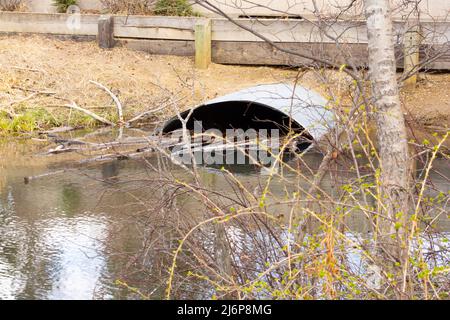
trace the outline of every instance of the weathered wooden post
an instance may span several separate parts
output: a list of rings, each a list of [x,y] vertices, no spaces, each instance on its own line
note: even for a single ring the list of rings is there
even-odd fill
[[[405,86],[414,86],[417,81],[417,74],[418,70],[415,70],[419,64],[419,53],[421,41],[420,25],[418,20],[414,20],[407,24],[407,30],[404,36],[404,75],[413,74],[404,81]]]
[[[201,19],[196,22],[195,27],[195,64],[196,68],[201,69],[207,69],[211,61],[211,19]]]
[[[98,21],[98,36],[97,38],[99,47],[102,48],[106,49],[113,48],[114,46],[114,21],[113,17],[108,15],[109,16],[101,16]]]

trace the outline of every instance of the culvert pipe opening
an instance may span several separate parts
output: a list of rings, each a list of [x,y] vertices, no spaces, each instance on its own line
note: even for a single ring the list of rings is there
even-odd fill
[[[243,132],[265,132],[264,136],[271,139],[274,132],[280,139],[291,133],[299,136],[289,147],[291,151],[300,152],[308,149],[314,142],[319,140],[333,125],[333,114],[326,106],[327,100],[316,93],[298,85],[275,84],[273,85],[262,85],[243,90],[212,100],[190,110],[180,113],[181,118],[186,119],[186,128],[191,135],[197,136],[205,132],[213,131],[215,135],[224,137],[223,141],[229,141],[228,131],[233,130]],[[182,122],[178,116],[167,121],[162,130],[164,134],[179,132],[183,127]],[[208,140],[209,145],[213,140]],[[204,148],[205,143],[200,147]]]
[[[264,131],[267,138],[271,138],[271,134],[275,131],[278,137],[283,137],[290,133],[302,136],[295,143],[297,151],[302,151],[308,148],[313,142],[313,137],[298,123],[289,116],[282,112],[269,106],[249,101],[226,101],[199,106],[195,109],[189,118],[186,124],[186,128],[191,133],[198,133],[199,128],[202,133],[213,130],[218,133],[221,132],[224,139],[227,137],[227,133],[231,130],[240,130],[246,132],[253,129],[256,133]],[[163,129],[163,133],[166,134],[182,129],[182,124],[178,117],[168,122]],[[189,110],[180,114],[184,120],[189,114]]]

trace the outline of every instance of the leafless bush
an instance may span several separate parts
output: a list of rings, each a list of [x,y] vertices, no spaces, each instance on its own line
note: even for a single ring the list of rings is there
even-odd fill
[[[153,13],[154,7],[156,0],[101,0],[103,7],[107,9],[112,13],[117,13],[138,14],[149,14]]]
[[[346,134],[359,131],[348,145],[346,137],[339,142],[330,136],[328,142],[333,146],[321,155],[297,155],[291,160],[281,161],[279,171],[269,171],[269,175],[241,175],[225,168],[209,174],[200,168],[181,168],[171,162],[163,151],[156,159],[145,160],[150,173],[143,184],[155,191],[153,199],[146,203],[148,214],[135,214],[130,224],[142,231],[142,247],[129,258],[139,271],[123,272],[122,284],[132,288],[142,298],[217,299],[380,299],[397,297],[402,290],[400,278],[383,270],[393,262],[381,259],[376,249],[378,220],[384,215],[383,203],[378,186],[377,153],[372,141],[367,139],[370,122],[365,111],[361,111],[359,120],[351,121],[344,117],[339,127],[347,126]],[[408,229],[409,265],[401,274],[408,279],[407,298],[438,299],[447,297],[449,256],[448,233],[441,232],[435,222],[448,212],[449,195],[445,193],[445,186],[434,180],[440,172],[431,173],[437,157],[447,157],[441,143],[449,138],[448,134],[436,136],[436,147],[416,144],[419,169],[415,181],[420,190],[411,190],[412,218],[400,227]],[[326,165],[317,167],[321,159],[325,159]],[[339,150],[337,157],[327,157],[328,153],[333,154]],[[316,178],[323,173],[326,183]],[[132,282],[137,272],[139,281]],[[444,174],[446,182],[450,177]],[[151,269],[151,275],[144,275]]]
[[[0,0],[0,10],[5,11],[16,11],[22,8],[24,4],[24,1],[22,0]]]
[[[159,193],[160,199],[157,205],[152,205],[152,215],[156,213],[166,229],[149,227],[139,258],[132,262],[142,261],[142,271],[149,265],[156,266],[161,278],[160,286],[166,286],[165,298],[310,299],[448,299],[449,268],[449,233],[438,229],[436,222],[447,215],[450,198],[445,185],[435,182],[433,176],[450,182],[448,173],[433,172],[433,162],[450,160],[445,146],[450,134],[448,130],[433,133],[432,142],[427,139],[410,141],[411,153],[408,157],[418,165],[409,172],[412,181],[408,189],[408,212],[398,211],[392,221],[388,216],[387,199],[382,190],[379,144],[373,136],[375,100],[369,86],[366,71],[343,63],[352,61],[351,53],[346,51],[344,45],[324,31],[324,36],[334,40],[340,49],[340,57],[325,57],[321,49],[306,56],[315,62],[300,67],[295,83],[301,83],[306,67],[314,73],[328,97],[328,108],[334,112],[336,119],[334,127],[318,147],[319,159],[308,159],[308,154],[296,154],[293,159],[286,161],[278,153],[273,156],[279,160],[279,170],[254,165],[266,175],[255,175],[251,184],[247,178],[222,167],[212,178],[197,167],[179,166],[186,175],[177,174],[169,155],[162,148],[157,162],[146,162],[158,177],[148,182]],[[319,18],[318,25],[331,26],[340,18]],[[367,230],[354,230],[352,219],[360,219]],[[390,254],[392,245],[404,253],[400,258]],[[296,136],[291,132],[287,135],[284,147]],[[387,219],[392,227],[389,231],[381,226]],[[323,71],[323,64],[333,67],[335,71]],[[164,259],[155,260],[156,252],[163,253]],[[216,185],[217,179],[222,179],[223,185]],[[200,5],[208,1],[197,1]],[[171,261],[167,271],[167,260]]]

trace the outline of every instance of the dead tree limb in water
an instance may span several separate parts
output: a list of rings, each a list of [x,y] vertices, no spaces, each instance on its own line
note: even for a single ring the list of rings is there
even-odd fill
[[[34,176],[30,176],[24,177],[24,182],[25,184],[29,184],[32,180],[36,180],[42,178],[54,176],[60,174],[66,173],[66,172],[70,170],[63,169],[65,170],[60,170],[52,172],[42,174]]]

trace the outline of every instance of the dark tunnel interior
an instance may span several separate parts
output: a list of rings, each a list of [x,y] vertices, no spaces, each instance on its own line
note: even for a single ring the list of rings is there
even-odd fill
[[[303,133],[301,145],[297,145],[301,149],[305,149],[311,144],[312,138],[308,133],[304,132],[304,128],[298,123],[294,121],[287,115],[280,111],[263,104],[253,102],[241,101],[228,101],[218,103],[200,106],[194,110],[187,124],[187,130],[194,131],[194,121],[201,121],[203,130],[217,129],[224,133],[229,129],[241,129],[245,130],[252,129],[258,130],[263,129],[267,129],[269,134],[271,129],[279,129],[280,137],[288,134],[290,126],[295,133]],[[168,121],[163,129],[163,133],[169,133],[182,128],[181,121],[176,117]],[[181,114],[184,119],[190,112],[186,111]]]

